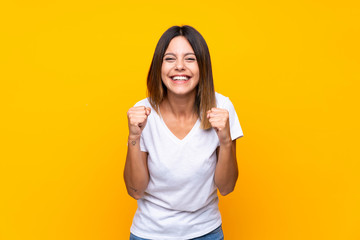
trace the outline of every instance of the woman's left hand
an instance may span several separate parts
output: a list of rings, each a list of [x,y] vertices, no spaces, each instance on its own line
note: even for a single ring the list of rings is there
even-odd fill
[[[211,108],[211,110],[207,111],[207,118],[208,118],[211,125],[215,130],[219,138],[220,144],[220,145],[232,143],[230,132],[229,121],[229,113],[226,109],[216,108]]]

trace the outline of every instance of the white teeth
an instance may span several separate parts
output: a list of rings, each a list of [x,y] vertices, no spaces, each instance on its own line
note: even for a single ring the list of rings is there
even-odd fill
[[[178,81],[185,81],[189,79],[188,77],[184,76],[176,76],[172,78],[173,80]]]

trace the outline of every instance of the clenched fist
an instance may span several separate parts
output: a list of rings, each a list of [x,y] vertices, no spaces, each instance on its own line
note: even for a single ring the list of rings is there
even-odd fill
[[[211,108],[211,110],[207,111],[207,118],[208,118],[211,125],[215,130],[219,138],[220,144],[226,144],[231,143],[231,137],[229,123],[229,113],[226,109],[216,108]]]
[[[129,130],[129,138],[132,139],[138,139],[141,135],[142,131],[146,125],[147,119],[151,112],[151,110],[149,107],[141,106],[137,106],[129,109],[127,113]]]

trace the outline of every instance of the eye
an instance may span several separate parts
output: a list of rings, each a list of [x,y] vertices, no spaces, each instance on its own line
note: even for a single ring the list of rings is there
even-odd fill
[[[186,58],[187,61],[195,61],[197,59],[193,58]]]
[[[175,58],[171,57],[166,57],[165,60],[168,61],[175,61]]]

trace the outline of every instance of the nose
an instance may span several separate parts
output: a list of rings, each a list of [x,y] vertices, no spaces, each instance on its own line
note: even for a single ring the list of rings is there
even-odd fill
[[[182,61],[182,60],[179,59],[176,63],[175,68],[175,69],[179,70],[183,70],[184,69],[184,65]]]

